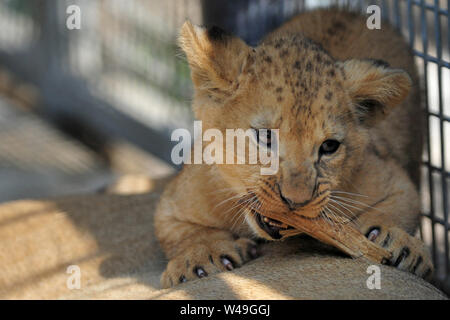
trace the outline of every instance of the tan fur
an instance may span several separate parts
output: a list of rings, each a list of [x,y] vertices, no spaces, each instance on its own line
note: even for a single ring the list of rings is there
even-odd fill
[[[160,195],[160,183],[153,183],[156,187],[154,194],[126,195],[84,195],[42,200],[21,200],[0,205],[0,299],[337,299],[446,299],[444,294],[419,278],[392,268],[382,266],[381,290],[370,290],[366,287],[368,263],[360,259],[354,260],[340,256],[335,252],[310,240],[268,243],[260,248],[263,256],[235,271],[218,274],[169,289],[160,290],[159,279],[166,263],[153,232],[153,212]],[[70,290],[66,285],[69,275],[66,271],[69,265],[79,265],[81,272],[81,289]]]
[[[169,287],[183,281],[199,278],[199,267],[204,271],[203,276],[226,270],[223,258],[231,260],[237,268],[252,258],[256,238],[273,239],[256,223],[254,210],[261,215],[270,210],[285,214],[296,214],[310,220],[325,216],[333,223],[342,223],[351,219],[364,235],[376,227],[381,233],[373,240],[393,252],[392,265],[428,278],[432,271],[432,264],[428,253],[422,242],[412,236],[418,225],[419,211],[418,183],[421,146],[421,113],[418,80],[411,52],[404,40],[384,22],[381,30],[368,30],[364,17],[338,10],[320,10],[301,14],[272,33],[256,48],[249,47],[242,40],[214,29],[208,30],[185,23],[181,30],[180,43],[190,64],[195,90],[193,109],[197,118],[203,121],[203,129],[217,128],[225,134],[225,128],[279,128],[280,152],[280,170],[274,176],[260,176],[259,165],[187,165],[165,191],[155,217],[156,234],[169,260],[168,266],[161,279],[162,286]],[[334,155],[318,157],[319,146],[328,138],[342,142]],[[238,202],[249,198],[257,200],[253,202]],[[289,206],[282,196],[296,205]],[[348,203],[344,207],[334,201]]]

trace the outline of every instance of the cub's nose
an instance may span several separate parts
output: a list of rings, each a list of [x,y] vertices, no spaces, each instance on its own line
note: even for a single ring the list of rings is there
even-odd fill
[[[284,197],[282,193],[280,191],[280,196],[284,203],[287,204],[290,210],[294,210],[296,207],[296,205],[291,199]]]
[[[280,197],[284,203],[288,206],[290,210],[294,210],[307,204],[311,199],[311,192],[297,188],[285,188],[284,186],[283,190],[279,184],[277,184],[279,189]]]

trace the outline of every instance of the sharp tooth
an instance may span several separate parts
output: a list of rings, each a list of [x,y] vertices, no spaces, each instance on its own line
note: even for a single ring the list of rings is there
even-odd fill
[[[269,222],[269,219],[267,217],[265,217],[263,218],[264,222],[267,222],[265,223]]]

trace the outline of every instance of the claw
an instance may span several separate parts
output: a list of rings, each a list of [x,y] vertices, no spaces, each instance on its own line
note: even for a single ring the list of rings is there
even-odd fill
[[[196,267],[194,270],[194,271],[199,278],[202,278],[207,276],[208,275],[204,269],[200,267]]]
[[[230,271],[234,269],[234,267],[232,263],[229,259],[230,258],[225,257],[221,257],[221,261],[222,263],[226,268],[226,269]]]
[[[373,241],[377,240],[376,239],[380,234],[380,230],[377,228],[373,228],[367,235],[368,240],[373,242]]]

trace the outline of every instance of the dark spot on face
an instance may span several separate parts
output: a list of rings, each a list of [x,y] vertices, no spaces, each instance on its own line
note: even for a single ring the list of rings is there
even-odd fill
[[[322,52],[326,52],[327,51],[323,48],[322,44],[318,43],[314,43],[313,48],[313,50],[317,52],[318,51]]]
[[[328,76],[335,77],[335,73],[334,69],[332,69],[328,71],[327,74]]]
[[[264,61],[270,64],[271,62],[272,64],[272,58],[270,56],[266,56],[264,59]]]
[[[315,56],[315,61],[319,63],[322,61],[322,58],[320,54],[318,52]]]
[[[312,69],[312,64],[309,60],[306,65],[306,71],[311,71]]]
[[[254,58],[253,56],[249,54],[247,57],[247,65],[250,65],[254,63]]]
[[[285,49],[281,51],[279,56],[281,57],[279,58],[282,58],[286,56],[287,54],[288,56],[288,51],[289,50]]]
[[[329,101],[330,101],[333,95],[334,94],[330,91],[328,91],[325,96],[325,99]]]
[[[277,87],[276,90],[277,93],[281,93],[283,90],[283,88],[281,87]]]
[[[296,62],[293,64],[293,66],[295,69],[300,69],[300,61],[296,60],[298,61],[294,61]]]

